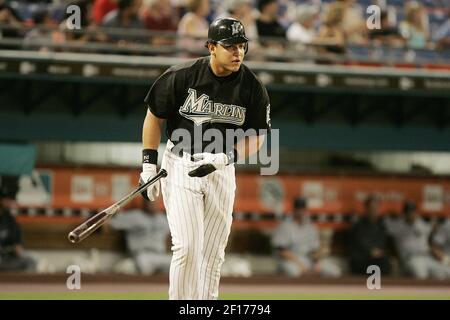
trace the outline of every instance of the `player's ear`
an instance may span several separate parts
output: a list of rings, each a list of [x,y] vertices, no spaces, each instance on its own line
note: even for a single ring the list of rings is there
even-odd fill
[[[214,54],[216,49],[216,45],[214,43],[210,42],[208,42],[208,49],[210,53],[210,54]]]

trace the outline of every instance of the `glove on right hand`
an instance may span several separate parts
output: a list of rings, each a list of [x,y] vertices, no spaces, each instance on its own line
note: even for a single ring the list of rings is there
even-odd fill
[[[144,184],[151,178],[157,174],[157,172],[156,165],[154,164],[147,163],[143,163],[143,169],[140,175],[139,186],[140,184],[140,186]],[[158,180],[141,193],[145,200],[153,201],[159,196],[160,186],[160,180]]]

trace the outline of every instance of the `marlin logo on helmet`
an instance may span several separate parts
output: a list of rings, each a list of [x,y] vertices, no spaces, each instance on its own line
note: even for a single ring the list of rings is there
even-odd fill
[[[242,30],[242,26],[240,22],[238,21],[237,21],[233,23],[231,27],[232,29],[232,36],[234,36],[236,34],[240,34],[241,30]]]

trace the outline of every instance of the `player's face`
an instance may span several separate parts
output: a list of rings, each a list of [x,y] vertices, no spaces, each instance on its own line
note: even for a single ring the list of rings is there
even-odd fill
[[[240,44],[226,45],[218,44],[215,48],[215,56],[218,64],[224,69],[229,72],[234,72],[238,71],[243,61],[245,53],[246,43],[238,43]]]
[[[297,223],[301,224],[303,222],[306,212],[306,210],[305,209],[301,209],[299,208],[294,210],[294,219]]]
[[[378,216],[380,209],[380,204],[378,201],[374,200],[375,201],[371,201],[367,206],[367,211],[370,218],[375,218]]]

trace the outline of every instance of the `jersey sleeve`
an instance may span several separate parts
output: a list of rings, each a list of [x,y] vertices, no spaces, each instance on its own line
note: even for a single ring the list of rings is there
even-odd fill
[[[123,214],[117,215],[111,219],[110,224],[113,228],[118,230],[133,231],[137,231],[143,227],[147,223],[141,212],[137,210],[131,210],[127,212],[123,212]]]
[[[272,240],[272,247],[276,248],[277,249],[288,249],[291,247],[292,243],[290,237],[289,227],[287,223],[286,222],[282,222],[276,229],[273,235]]]
[[[255,79],[253,86],[251,95],[250,104],[247,109],[245,128],[246,129],[256,129],[254,130],[265,129],[270,131],[271,127],[270,112],[270,101],[268,93],[266,89],[262,83],[257,79]]]
[[[173,108],[175,92],[174,93],[175,81],[175,73],[169,69],[164,73],[154,82],[146,96],[144,100],[147,105],[149,109],[156,117],[166,119]]]
[[[311,225],[311,231],[310,248],[309,247],[310,251],[315,251],[320,249],[320,238],[318,230],[315,227]]]

